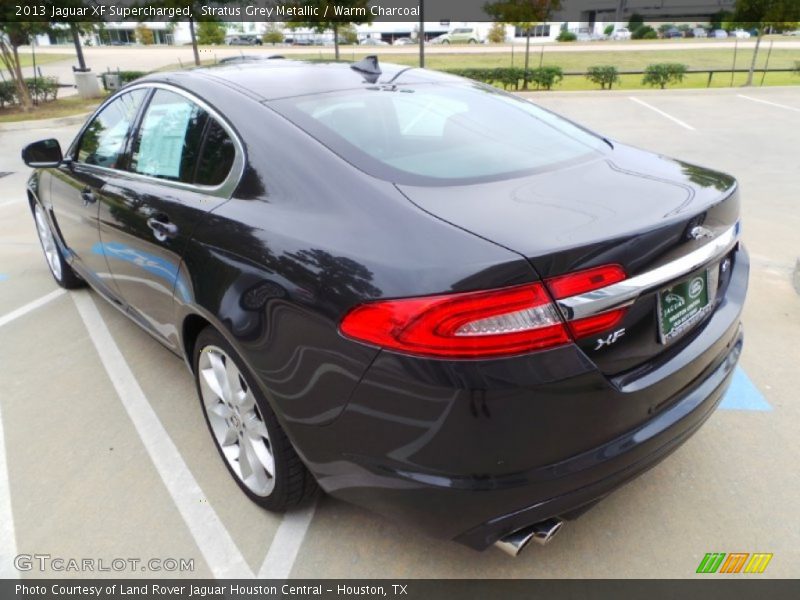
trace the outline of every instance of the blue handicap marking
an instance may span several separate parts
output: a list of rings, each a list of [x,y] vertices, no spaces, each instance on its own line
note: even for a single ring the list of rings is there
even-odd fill
[[[772,407],[742,369],[741,367],[737,367],[734,373],[731,385],[719,406],[720,409],[735,410],[766,411],[771,411]]]

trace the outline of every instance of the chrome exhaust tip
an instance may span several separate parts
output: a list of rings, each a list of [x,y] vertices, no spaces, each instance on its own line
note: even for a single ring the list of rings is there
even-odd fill
[[[516,557],[532,540],[540,545],[545,545],[551,541],[561,528],[563,524],[563,520],[556,518],[552,518],[521,529],[497,541],[495,546],[512,557]]]

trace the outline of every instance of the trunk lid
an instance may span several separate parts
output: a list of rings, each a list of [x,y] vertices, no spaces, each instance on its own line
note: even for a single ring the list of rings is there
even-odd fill
[[[729,232],[738,222],[739,203],[735,180],[728,175],[617,144],[613,152],[579,164],[521,178],[464,186],[444,187],[397,186],[409,199],[428,213],[525,256],[543,279],[615,262],[624,268],[629,280],[687,255]],[[604,373],[615,374],[634,368],[689,339],[704,317],[681,330],[677,321],[674,335],[666,342],[664,303],[668,287],[676,286],[674,292],[688,301],[689,282],[700,275],[709,293],[706,314],[710,313],[724,293],[725,280],[719,280],[719,259],[698,269],[691,268],[656,289],[642,294],[631,304],[623,320],[607,332],[579,341],[579,345]],[[689,233],[698,226],[703,228],[697,240]],[[614,338],[613,333],[621,329],[625,331]]]

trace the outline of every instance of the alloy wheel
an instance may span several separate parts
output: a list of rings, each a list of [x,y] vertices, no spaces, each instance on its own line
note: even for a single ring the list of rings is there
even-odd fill
[[[198,363],[198,372],[202,401],[213,434],[229,466],[243,484],[254,494],[264,497],[271,495],[275,485],[275,463],[268,431],[257,404],[253,393],[232,358],[219,347],[208,345],[201,351]]]
[[[38,235],[47,261],[52,273],[57,280],[61,280],[62,276],[62,267],[58,248],[52,232],[48,224],[43,210],[40,205],[36,204],[34,212]]]

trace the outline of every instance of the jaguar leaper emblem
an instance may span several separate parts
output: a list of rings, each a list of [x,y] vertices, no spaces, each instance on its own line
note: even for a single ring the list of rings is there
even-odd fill
[[[697,240],[704,238],[710,238],[714,237],[713,231],[703,226],[699,225],[690,229],[688,236],[692,239]]]

